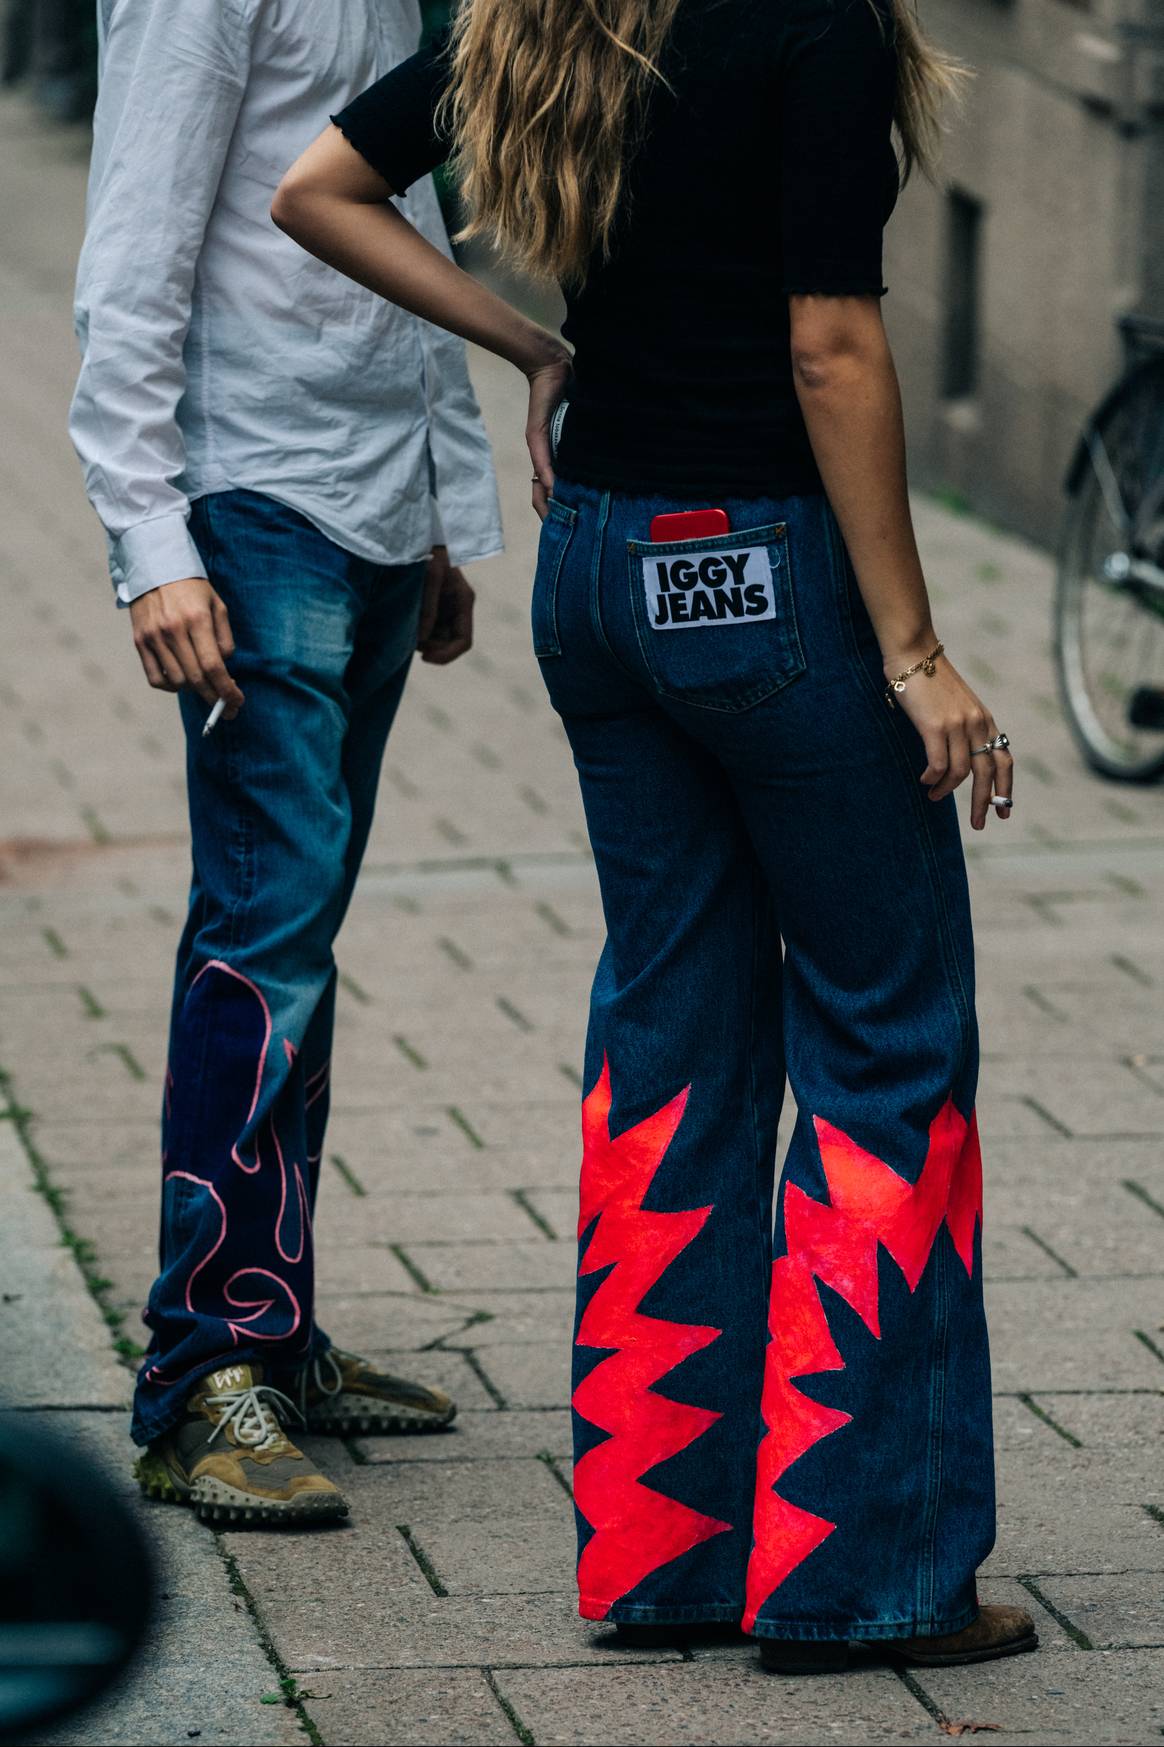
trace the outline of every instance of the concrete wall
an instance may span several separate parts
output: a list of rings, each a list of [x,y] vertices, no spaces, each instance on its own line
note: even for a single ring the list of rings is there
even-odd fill
[[[976,70],[963,112],[952,124],[939,189],[916,177],[903,197],[887,235],[888,316],[906,397],[914,481],[956,492],[994,519],[1045,540],[1054,538],[1062,506],[1062,477],[1081,421],[1122,365],[1117,319],[1130,310],[1164,316],[1164,0],[922,0],[922,19],[933,37]],[[950,187],[981,204],[978,367],[973,391],[947,399],[942,378],[951,300]]]

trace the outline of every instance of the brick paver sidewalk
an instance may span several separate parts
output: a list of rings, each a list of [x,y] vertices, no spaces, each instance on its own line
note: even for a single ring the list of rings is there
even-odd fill
[[[510,556],[480,568],[479,648],[451,672],[418,671],[391,747],[369,864],[343,942],[335,1109],[318,1220],[322,1320],[342,1340],[454,1389],[463,1407],[457,1432],[433,1440],[361,1440],[316,1451],[353,1499],[353,1525],[328,1535],[211,1534],[183,1512],[148,1510],[168,1567],[154,1650],[129,1692],[59,1739],[108,1743],[323,1742],[731,1743],[926,1740],[989,1724],[1000,1741],[1149,1743],[1164,1730],[1164,1022],[1164,794],[1106,787],[1083,774],[1058,717],[1046,654],[1050,565],[1041,553],[926,503],[918,513],[944,637],[993,701],[1019,752],[1021,785],[1014,823],[972,842],[985,1058],[980,1110],[988,1171],[987,1259],[996,1369],[1002,1531],[982,1594],[1033,1604],[1046,1648],[1036,1658],[903,1680],[884,1668],[799,1684],[763,1679],[745,1648],[631,1656],[573,1615],[567,1400],[580,1044],[601,923],[569,756],[542,694],[524,620],[533,549],[519,383],[485,357],[475,369],[504,477]],[[45,132],[9,99],[0,108],[0,387],[7,412],[0,533],[0,1059],[11,1120],[1,1123],[4,1402],[72,1427],[124,1473],[126,1372],[111,1361],[110,1339],[130,1344],[153,1265],[157,1189],[156,1130],[168,984],[188,865],[175,708],[142,684],[62,427],[75,364],[67,302],[82,210],[83,140]],[[33,1176],[61,1191],[60,1230],[81,1267],[62,1255]]]

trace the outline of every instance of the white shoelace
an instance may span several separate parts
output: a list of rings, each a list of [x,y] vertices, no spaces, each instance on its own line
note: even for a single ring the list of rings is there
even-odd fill
[[[220,1410],[221,1416],[206,1442],[211,1443],[228,1427],[232,1427],[238,1443],[254,1450],[265,1451],[286,1439],[280,1420],[280,1409],[297,1418],[303,1417],[292,1401],[282,1392],[267,1385],[256,1384],[248,1388],[228,1391],[205,1397],[206,1406]]]
[[[312,1382],[324,1396],[334,1397],[342,1393],[344,1386],[343,1371],[332,1350],[328,1349],[302,1368],[299,1378],[299,1412],[301,1420],[306,1424],[307,1414],[307,1393]],[[329,1369],[325,1381],[325,1367]]]

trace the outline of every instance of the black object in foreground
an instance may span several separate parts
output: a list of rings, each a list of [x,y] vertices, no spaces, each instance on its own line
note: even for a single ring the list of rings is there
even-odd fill
[[[29,1735],[103,1694],[123,1675],[145,1633],[152,1612],[155,1589],[153,1563],[141,1529],[126,1502],[90,1460],[61,1439],[32,1429],[24,1412],[0,1413],[0,1741],[28,1741]]]

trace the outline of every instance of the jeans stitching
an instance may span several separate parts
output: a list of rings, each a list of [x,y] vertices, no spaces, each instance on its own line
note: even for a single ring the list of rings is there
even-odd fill
[[[936,1583],[935,1557],[943,1475],[946,1380],[949,1322],[949,1299],[947,1259],[945,1247],[939,1244],[935,1262],[934,1288],[937,1302],[937,1323],[934,1336],[929,1418],[929,1451],[926,1507],[921,1544],[922,1555],[919,1566],[918,1614],[921,1619],[929,1623],[933,1617]]]
[[[826,508],[826,530],[832,556],[841,624],[851,658],[851,670],[877,724],[877,730],[892,750],[895,766],[902,778],[917,830],[938,919],[943,964],[946,974],[947,990],[958,1021],[962,1047],[953,1080],[958,1080],[968,1058],[973,1034],[971,1006],[958,958],[944,885],[940,874],[931,820],[924,810],[932,804],[920,797],[899,735],[890,721],[868,673],[856,637],[847,585],[847,560],[838,546],[839,535],[832,512]]]
[[[643,668],[656,694],[660,697],[688,708],[712,711],[721,714],[742,714],[779,693],[806,672],[806,664],[799,632],[786,523],[769,524],[783,544],[783,560],[773,567],[773,595],[779,590],[787,612],[779,627],[786,636],[789,669],[774,680],[761,679],[730,702],[692,697],[665,684],[654,669],[644,628],[641,602],[634,569],[634,558],[644,550],[654,548],[648,543],[627,541],[627,579],[631,597],[631,615]]]

